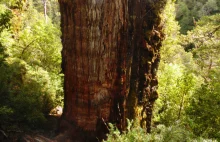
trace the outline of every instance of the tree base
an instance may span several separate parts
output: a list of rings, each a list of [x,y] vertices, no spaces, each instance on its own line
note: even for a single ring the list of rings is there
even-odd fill
[[[84,130],[73,123],[68,121],[64,119],[61,119],[58,128],[59,126],[59,133],[55,138],[56,141],[61,142],[65,141],[72,142],[97,142],[102,141],[102,140],[107,138],[106,134],[107,132],[107,128],[101,129],[98,130],[105,130],[103,131],[88,131]],[[99,127],[103,127],[104,124],[102,123],[98,123]]]

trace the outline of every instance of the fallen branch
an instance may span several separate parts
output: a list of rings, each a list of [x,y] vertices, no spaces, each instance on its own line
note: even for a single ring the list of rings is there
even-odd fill
[[[1,134],[2,133],[4,137],[8,138],[7,134],[2,130],[0,130]]]

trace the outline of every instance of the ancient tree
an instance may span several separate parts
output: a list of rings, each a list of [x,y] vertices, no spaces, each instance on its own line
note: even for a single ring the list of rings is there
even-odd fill
[[[61,133],[67,131],[71,139],[77,141],[96,141],[104,138],[107,131],[106,123],[110,122],[116,124],[121,131],[126,127],[125,118],[135,118],[135,107],[139,104],[143,106],[143,117],[142,124],[146,124],[147,131],[150,132],[151,118],[153,105],[158,96],[156,91],[157,83],[156,71],[160,60],[159,50],[163,36],[160,15],[166,3],[165,0],[80,0],[59,0],[61,13],[62,42],[63,46],[62,55],[62,67],[64,75],[64,111],[59,128]]]

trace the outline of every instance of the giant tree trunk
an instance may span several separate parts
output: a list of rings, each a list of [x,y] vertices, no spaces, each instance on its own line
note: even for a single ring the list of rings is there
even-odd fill
[[[62,57],[63,61],[62,65],[64,74],[64,91],[65,95],[64,102],[64,111],[61,126],[66,121],[73,126],[71,129],[73,139],[77,139],[80,141],[93,141],[97,140],[96,137],[103,137],[107,130],[105,123],[111,122],[118,124],[118,127],[124,127],[124,102],[126,94],[126,63],[125,59],[127,46],[127,4],[126,0],[102,1],[104,0],[60,0],[62,29],[62,42],[63,46]]]
[[[152,105],[157,97],[155,94],[155,86],[157,86],[156,70],[158,66],[159,58],[159,50],[161,40],[160,31],[161,27],[159,26],[160,22],[159,14],[161,13],[161,8],[165,5],[164,0],[157,1],[152,3],[147,0],[59,0],[61,11],[62,42],[63,46],[62,55],[62,67],[64,75],[64,111],[59,128],[61,133],[68,132],[69,138],[74,141],[97,141],[103,139],[107,131],[106,123],[110,122],[116,124],[122,131],[125,127],[125,118],[134,118],[136,113],[135,110],[137,103],[138,92],[142,92],[140,97],[143,101],[144,111],[147,116],[147,127],[150,127],[152,110]],[[148,86],[151,90],[146,90]],[[150,109],[147,109],[150,105]]]

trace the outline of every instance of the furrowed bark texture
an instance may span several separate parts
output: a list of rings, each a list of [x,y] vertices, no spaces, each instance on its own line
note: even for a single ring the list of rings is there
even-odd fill
[[[62,55],[62,68],[65,76],[64,79],[64,112],[60,124],[59,129],[61,133],[67,132],[68,138],[73,141],[98,141],[104,138],[107,131],[107,127],[105,123],[111,122],[117,124],[117,127],[121,130],[125,129],[125,118],[135,119],[136,113],[136,107],[138,103],[143,106],[142,117],[142,126],[145,122],[148,133],[150,131],[153,105],[158,96],[156,89],[158,84],[156,74],[160,58],[159,51],[163,37],[160,16],[162,10],[166,3],[166,0],[59,0],[61,11],[62,42],[63,46]]]
[[[160,53],[159,53],[163,38],[162,26],[161,19],[160,15],[166,4],[166,0],[130,0],[129,3],[129,30],[128,34],[129,42],[129,54],[132,56],[131,60],[131,64],[130,89],[127,99],[127,111],[128,111],[126,116],[130,119],[134,119],[137,113],[135,109],[136,109],[137,103],[143,107],[141,114],[142,118],[141,123],[142,127],[146,127],[148,133],[151,131],[151,125],[152,111],[155,100],[158,98],[157,88],[158,82],[156,75],[160,59]]]
[[[140,93],[139,96],[139,103],[142,104],[143,108],[141,115],[142,115],[141,125],[145,124],[148,133],[152,132],[151,131],[151,123],[153,107],[155,101],[158,97],[157,88],[158,87],[157,70],[159,65],[160,59],[160,48],[162,45],[162,40],[164,36],[162,30],[163,24],[161,23],[161,19],[160,15],[166,4],[166,0],[146,0],[141,4],[144,6],[141,17],[143,18],[142,25],[142,30],[143,34],[142,39],[142,45],[140,45],[139,66],[139,87],[138,89]]]
[[[98,0],[60,0],[61,13],[62,41],[63,46],[62,57],[63,61],[62,66],[65,77],[64,78],[64,91],[65,95],[64,102],[64,111],[60,125],[60,131],[67,129],[65,125],[71,125],[73,126],[70,131],[72,139],[79,141],[97,141],[96,137],[103,138],[107,128],[104,124],[109,122],[116,123],[120,129],[125,125],[124,121],[125,119],[124,110],[126,90],[126,70],[127,36],[127,4],[126,0],[114,0],[110,1]]]
[[[137,95],[139,91],[138,92],[139,74],[139,64],[140,46],[142,34],[142,26],[141,11],[142,13],[141,1],[135,0],[129,0],[128,3],[129,21],[128,40],[128,49],[129,49],[127,53],[128,62],[130,62],[129,66],[130,65],[128,70],[130,70],[130,80],[129,86],[130,84],[128,95],[126,99],[126,109],[127,107],[126,117],[130,119],[135,119],[135,118],[137,114],[136,110],[137,104],[137,99],[138,101]]]

